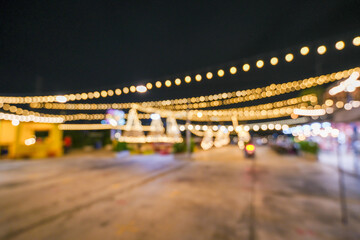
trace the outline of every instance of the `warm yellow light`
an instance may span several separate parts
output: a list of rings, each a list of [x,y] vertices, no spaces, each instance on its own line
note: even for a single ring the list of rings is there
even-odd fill
[[[224,76],[224,72],[221,68],[220,71],[219,69],[217,73],[219,77],[223,77]]]
[[[133,94],[136,90],[136,87],[135,86],[131,86],[130,89],[130,90]]]
[[[114,91],[112,90],[108,90],[107,94],[109,95],[107,96],[113,96],[114,95]]]
[[[100,96],[100,94],[97,90],[95,93],[94,91],[94,96],[95,98],[99,98]],[[72,96],[71,94],[70,98]]]
[[[344,49],[345,45],[346,44],[342,41],[338,41],[335,45],[335,46],[337,50],[341,50]]]
[[[171,81],[170,80],[166,80],[165,82],[165,86],[168,87],[172,86],[171,85]]]
[[[236,74],[237,70],[237,68],[235,67],[231,67],[230,70],[231,75],[232,74]]]
[[[309,47],[305,46],[301,48],[300,53],[305,56],[306,55],[309,53]]]
[[[318,54],[322,55],[325,54],[326,50],[326,48],[323,44],[322,46],[319,46],[317,50]]]
[[[293,54],[289,53],[285,56],[285,60],[288,62],[291,62],[292,61],[294,57]]]
[[[206,75],[206,76],[208,79],[212,79],[213,75],[211,72],[208,72]]]
[[[115,92],[116,95],[121,95],[122,91],[120,89],[116,89]]]
[[[333,100],[329,99],[328,99],[325,101],[325,105],[329,107],[333,105]]]
[[[191,81],[191,77],[190,76],[186,76],[185,78],[185,82],[188,83],[192,82]]]
[[[163,84],[159,81],[158,80],[155,84],[157,88],[160,88],[162,85]]]
[[[344,106],[344,102],[340,101],[337,101],[339,102],[335,102],[337,103],[335,104],[337,108],[342,108]]]
[[[82,99],[85,100],[88,98],[88,94],[86,93],[82,93],[81,96]]]
[[[358,36],[354,38],[353,41],[353,45],[356,46],[360,46],[360,36]]]
[[[270,62],[273,66],[274,65],[278,64],[278,58],[277,57],[272,57],[274,58],[271,58]]]
[[[105,98],[106,96],[107,98],[107,93],[104,89],[102,92],[101,90],[101,96]]]
[[[126,94],[130,93],[129,92],[129,88],[128,87],[124,87],[123,89],[123,93]]]
[[[256,66],[259,68],[261,68],[265,65],[264,64],[263,60],[259,60],[256,62]]]
[[[148,90],[152,89],[153,86],[152,83],[148,83],[147,82],[146,87]]]
[[[244,69],[242,70],[246,72],[250,70],[250,65],[248,64],[244,64],[242,68]]]
[[[176,85],[180,85],[181,83],[181,81],[178,77],[176,80],[175,78],[175,83]]]
[[[202,80],[202,76],[199,74],[198,73],[195,77],[196,82],[197,81],[201,81]]]

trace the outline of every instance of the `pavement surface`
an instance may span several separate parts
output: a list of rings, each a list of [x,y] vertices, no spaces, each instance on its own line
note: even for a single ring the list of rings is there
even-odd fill
[[[207,240],[248,239],[252,240],[303,239],[360,239],[360,180],[352,176],[345,176],[347,202],[348,221],[346,225],[342,224],[339,200],[339,186],[337,169],[295,156],[279,155],[266,147],[258,147],[255,160],[245,159],[239,149],[233,145],[228,147],[195,153],[190,161],[183,156],[166,155],[130,156],[120,158],[91,154],[55,159],[24,161],[0,161],[0,239],[60,240],[79,239],[114,239],[189,240],[202,239]]]

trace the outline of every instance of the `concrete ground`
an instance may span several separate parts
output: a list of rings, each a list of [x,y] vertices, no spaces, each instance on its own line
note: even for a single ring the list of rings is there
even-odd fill
[[[345,176],[349,220],[347,225],[342,224],[339,204],[338,175],[336,169],[294,156],[278,155],[266,147],[258,147],[255,161],[244,159],[238,147],[230,146],[194,154],[192,160],[180,157],[154,155],[150,156],[130,156],[118,159],[110,156],[88,155],[69,158],[31,161],[0,161],[0,239],[58,240],[63,239],[114,239],[189,240],[202,239],[210,240],[243,239],[285,240],[307,239],[360,239],[360,181],[352,176]]]

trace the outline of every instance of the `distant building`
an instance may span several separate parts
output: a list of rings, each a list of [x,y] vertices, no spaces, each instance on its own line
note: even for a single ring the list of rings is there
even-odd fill
[[[1,158],[41,158],[61,156],[63,154],[62,131],[58,128],[58,124],[46,123],[21,122],[13,123],[7,120],[0,120],[0,150]]]

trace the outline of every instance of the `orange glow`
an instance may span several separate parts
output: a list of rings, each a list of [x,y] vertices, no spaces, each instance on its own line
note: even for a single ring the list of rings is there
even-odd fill
[[[256,151],[255,150],[255,146],[253,144],[250,144],[246,145],[246,150],[250,152]]]
[[[360,36],[358,36],[354,38],[353,41],[353,45],[356,46],[360,46]]]
[[[276,65],[278,62],[278,58],[274,57],[272,58],[271,58],[270,62],[272,65]]]
[[[172,86],[171,85],[171,81],[170,80],[166,80],[165,82],[165,86],[168,87]]]
[[[262,60],[258,60],[256,63],[256,65],[258,68],[262,68],[264,66],[264,62]]]
[[[323,44],[322,46],[319,46],[317,50],[318,54],[322,55],[325,54],[326,50],[326,48]]]
[[[148,90],[152,89],[153,86],[152,83],[147,83],[146,85],[147,89],[150,89]]]
[[[285,56],[285,60],[288,62],[291,62],[292,61],[294,57],[293,54],[290,53]]]
[[[181,81],[178,77],[176,80],[175,78],[175,83],[176,85],[180,85],[181,83]]]
[[[243,71],[247,72],[248,71],[250,70],[250,65],[248,64],[244,64],[243,67]]]
[[[342,41],[338,41],[335,45],[335,47],[337,50],[341,50],[344,49],[345,45],[346,44]]]
[[[231,67],[230,70],[231,75],[232,74],[236,74],[237,70],[236,67]]]
[[[160,88],[162,85],[163,84],[159,81],[157,81],[155,85],[156,85],[157,88]]]
[[[202,76],[199,74],[198,73],[195,77],[196,81],[201,81],[202,80]]]
[[[301,48],[300,53],[305,56],[306,55],[309,53],[309,47],[305,46]]]
[[[218,72],[218,76],[221,77],[225,76],[224,75],[224,72],[221,68]]]

